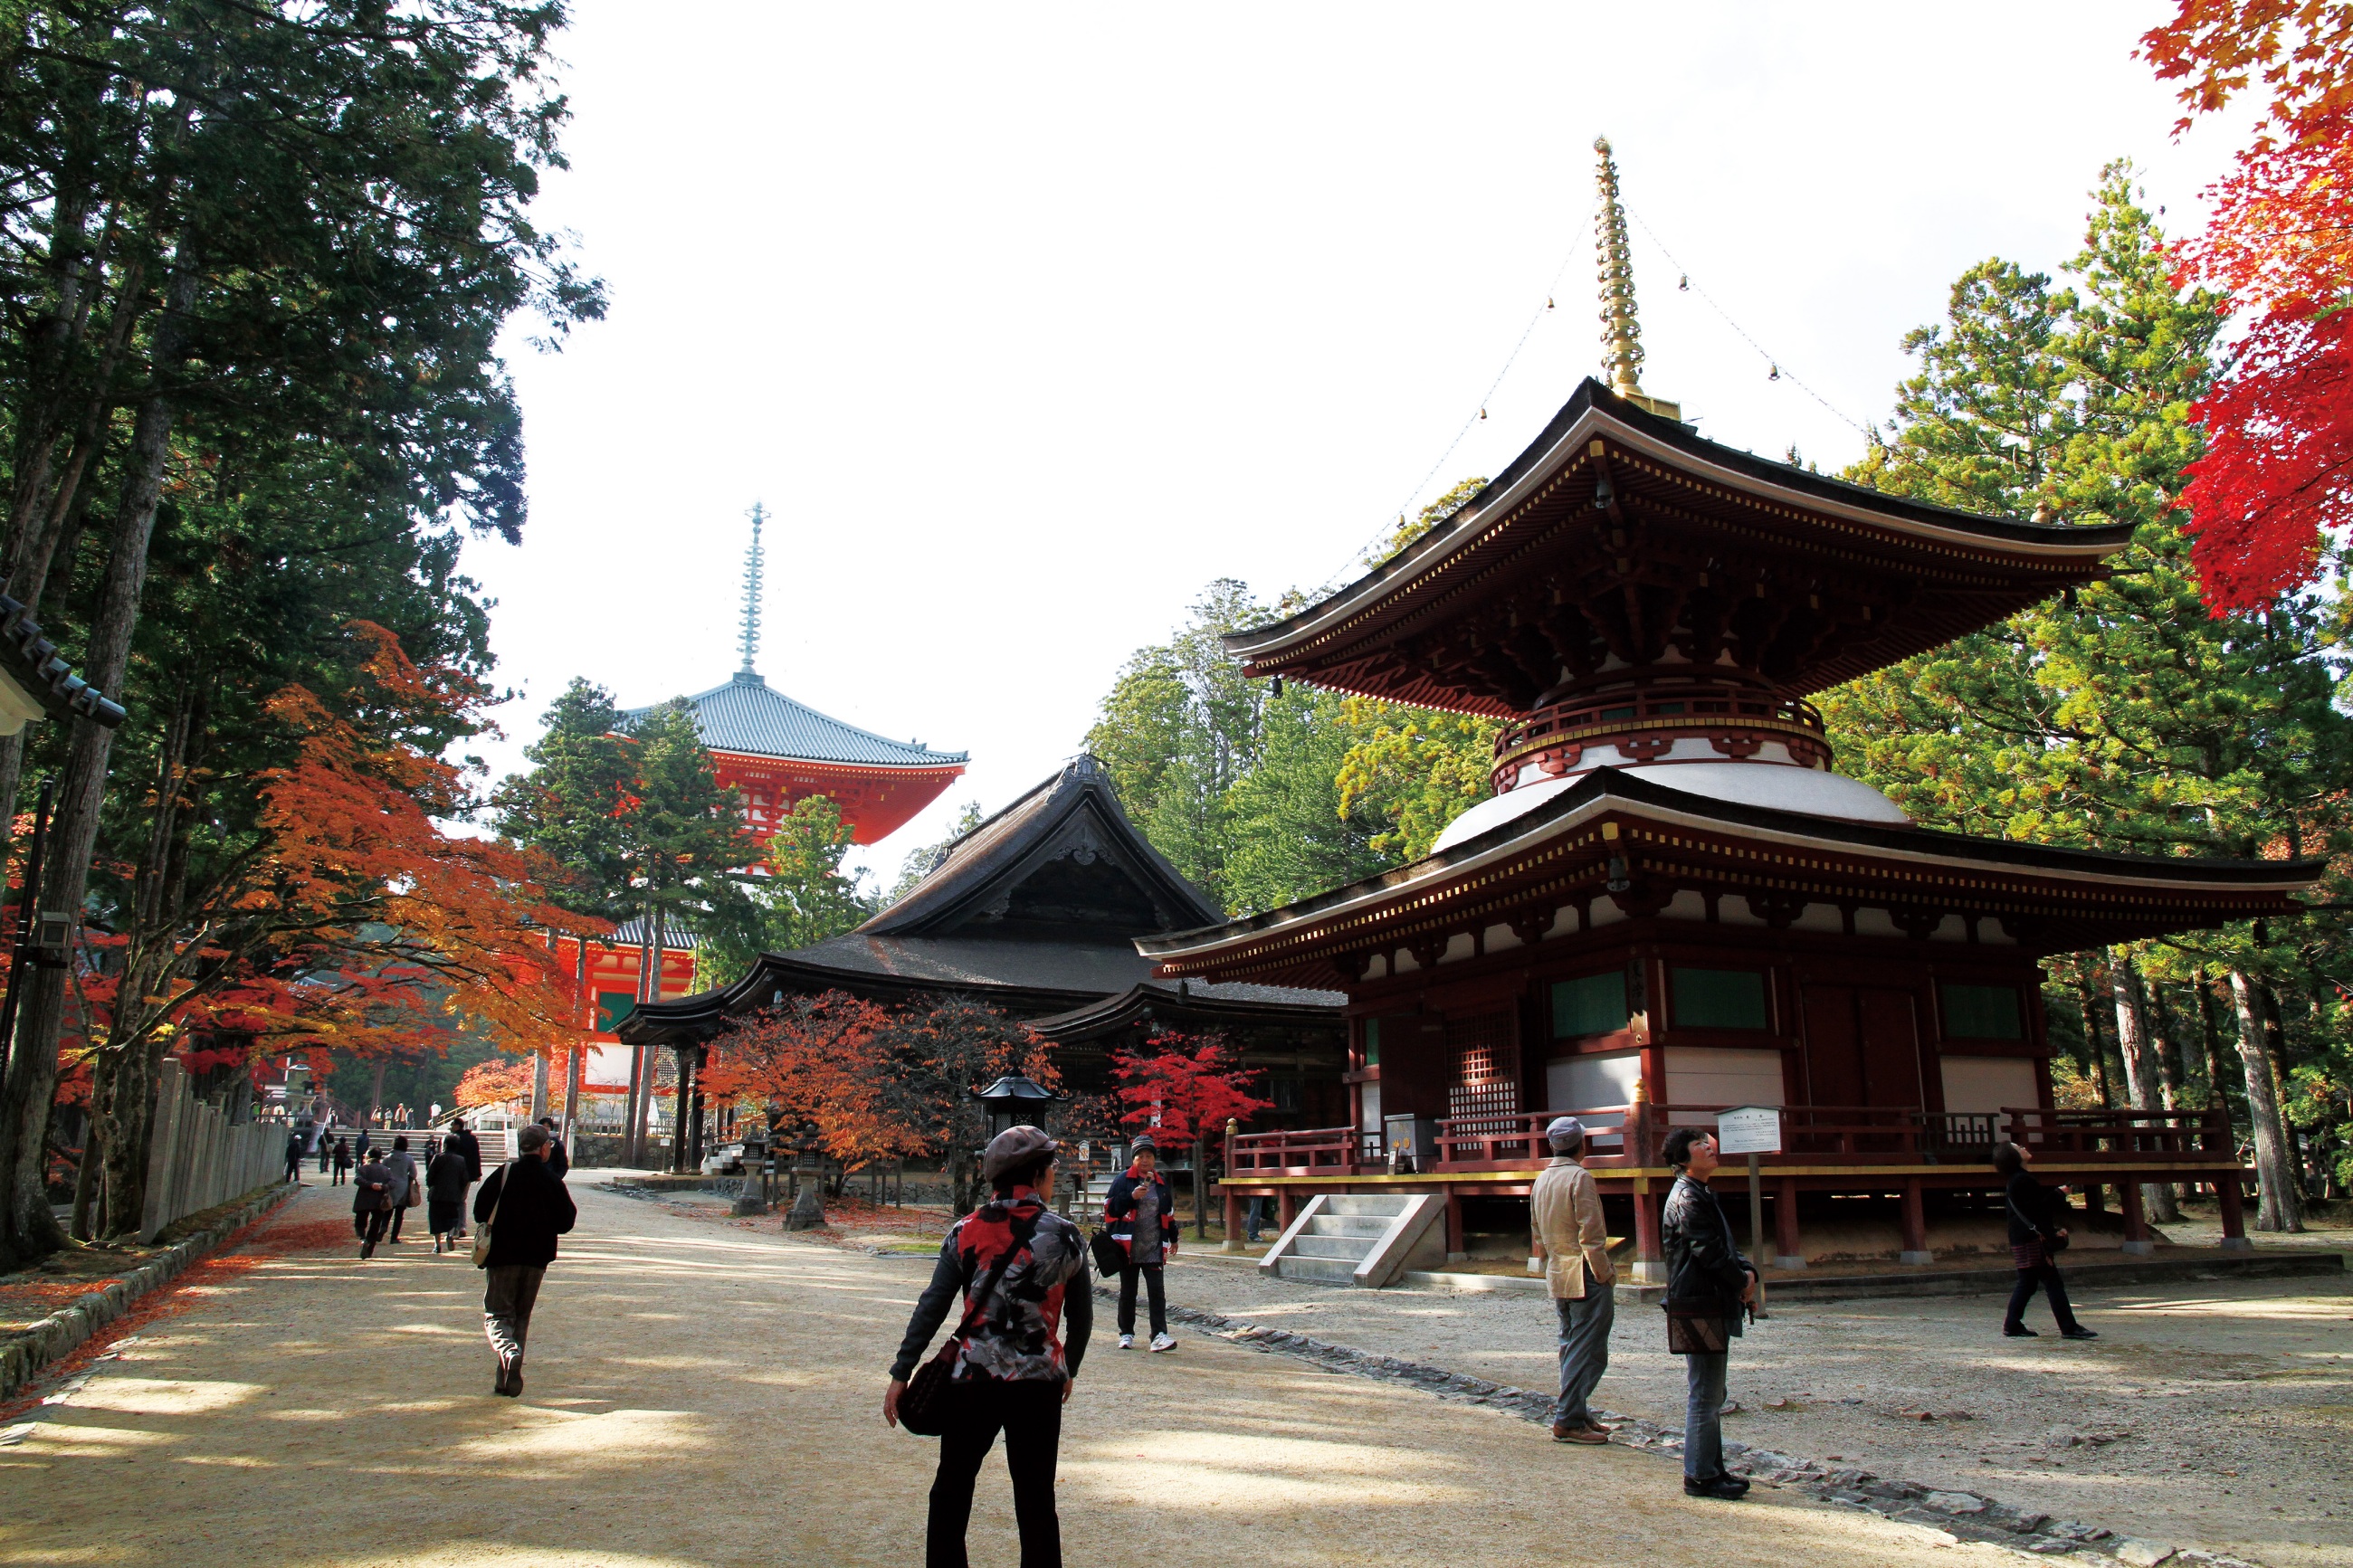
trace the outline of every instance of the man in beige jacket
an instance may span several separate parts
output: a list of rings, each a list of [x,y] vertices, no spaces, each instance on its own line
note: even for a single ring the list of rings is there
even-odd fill
[[[1609,1338],[1614,1315],[1614,1274],[1597,1184],[1582,1166],[1586,1130],[1575,1118],[1561,1117],[1550,1123],[1546,1133],[1554,1154],[1531,1190],[1532,1254],[1542,1260],[1558,1319],[1559,1392],[1551,1432],[1556,1442],[1605,1444],[1609,1432],[1592,1418],[1588,1401],[1608,1365]]]

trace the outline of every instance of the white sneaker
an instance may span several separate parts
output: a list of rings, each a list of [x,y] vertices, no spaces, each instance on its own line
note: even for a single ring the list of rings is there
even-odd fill
[[[1177,1343],[1171,1334],[1164,1332],[1153,1338],[1150,1346],[1151,1351],[1155,1352],[1171,1352],[1177,1348]]]
[[[1134,1335],[1127,1333],[1122,1333],[1118,1338],[1117,1348],[1124,1351],[1134,1349]]]

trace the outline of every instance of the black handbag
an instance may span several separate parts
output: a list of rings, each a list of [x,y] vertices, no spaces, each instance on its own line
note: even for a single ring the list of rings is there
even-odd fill
[[[953,1370],[957,1344],[977,1322],[989,1298],[1017,1253],[1029,1244],[1036,1227],[1026,1232],[1017,1229],[1011,1243],[973,1292],[965,1312],[955,1332],[934,1357],[916,1371],[900,1398],[897,1413],[900,1425],[913,1435],[937,1437],[944,1433],[955,1388]]]
[[[1725,1353],[1728,1349],[1729,1333],[1724,1301],[1714,1298],[1687,1299],[1669,1298],[1662,1302],[1666,1317],[1669,1353],[1677,1355]]]
[[[1128,1263],[1128,1253],[1107,1228],[1097,1228],[1090,1236],[1089,1246],[1096,1269],[1103,1277],[1113,1277],[1122,1272]]]

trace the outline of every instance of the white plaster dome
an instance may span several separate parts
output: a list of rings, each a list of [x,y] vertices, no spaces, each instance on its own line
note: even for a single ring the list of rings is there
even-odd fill
[[[1620,767],[1618,771],[1654,784],[1709,799],[1862,823],[1908,825],[1910,818],[1884,795],[1862,783],[1829,771],[1749,762],[1672,763]],[[1440,834],[1432,849],[1443,851],[1533,810],[1589,775],[1581,773],[1528,784],[1482,802],[1462,814]]]

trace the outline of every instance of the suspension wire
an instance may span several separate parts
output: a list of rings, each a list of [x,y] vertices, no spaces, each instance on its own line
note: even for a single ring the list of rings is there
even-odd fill
[[[1563,258],[1545,290],[1545,303],[1534,311],[1477,405],[1420,480],[1406,494],[1396,512],[1401,520],[1450,459],[1474,426],[1485,416],[1487,408],[1537,326],[1546,315],[1554,313],[1560,280],[1590,238],[1589,220],[1586,235]],[[1367,554],[1393,532],[1398,525],[1385,522],[1311,595],[1319,599],[1345,583],[1359,571]]]
[[[1829,413],[1859,431],[1873,447],[1881,444],[1883,437],[1876,429],[1852,417],[1781,364],[1779,360],[1746,331],[1703,287],[1690,280],[1689,270],[1674,257],[1633,208],[1629,205],[1625,210],[1645,237],[1677,270],[1683,287],[1699,296],[1739,338],[1767,361],[1775,379],[1787,380],[1803,391]]]

